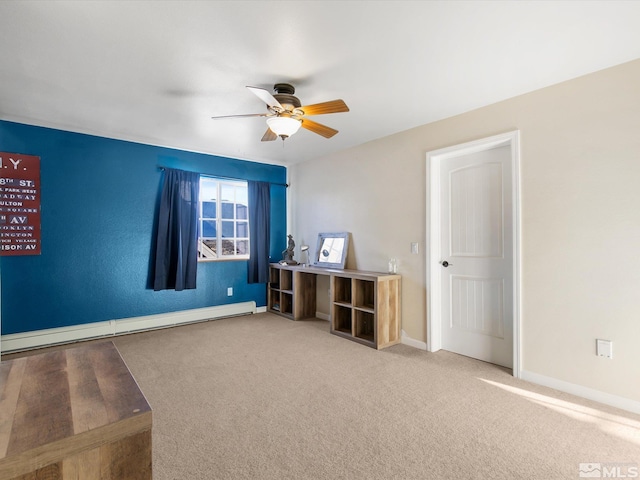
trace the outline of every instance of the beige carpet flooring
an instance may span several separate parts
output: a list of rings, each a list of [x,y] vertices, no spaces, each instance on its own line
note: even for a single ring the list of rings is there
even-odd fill
[[[447,352],[430,353],[402,345],[378,351],[329,334],[329,322],[318,320],[295,322],[267,313],[118,337],[114,341],[153,408],[154,480],[263,479],[579,479],[579,463],[617,464],[623,470],[640,463],[640,416],[514,379],[505,369]]]

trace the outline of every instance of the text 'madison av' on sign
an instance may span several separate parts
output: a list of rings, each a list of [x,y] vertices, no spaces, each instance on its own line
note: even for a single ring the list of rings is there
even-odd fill
[[[6,152],[0,152],[0,255],[4,256],[25,255],[37,255],[41,254],[40,201],[40,157]]]

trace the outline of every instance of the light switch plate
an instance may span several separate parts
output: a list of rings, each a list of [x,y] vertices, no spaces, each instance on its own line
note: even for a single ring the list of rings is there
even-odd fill
[[[414,254],[418,254],[419,252],[419,247],[417,242],[413,242],[412,244],[411,242],[411,253]]]

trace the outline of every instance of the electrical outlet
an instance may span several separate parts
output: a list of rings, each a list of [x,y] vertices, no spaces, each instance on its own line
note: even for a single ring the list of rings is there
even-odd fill
[[[411,253],[413,254],[417,254],[419,253],[419,249],[418,244],[417,242],[412,242],[411,245]]]
[[[607,358],[613,358],[612,349],[612,341],[600,339],[596,339],[596,355]]]
[[[227,296],[232,296],[233,294],[233,289],[232,287],[228,287],[227,290]]]

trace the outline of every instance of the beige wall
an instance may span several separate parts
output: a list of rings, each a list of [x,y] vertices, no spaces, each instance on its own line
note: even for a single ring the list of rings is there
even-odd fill
[[[347,268],[386,271],[388,257],[396,257],[403,279],[402,328],[410,338],[426,342],[426,287],[425,273],[426,233],[426,152],[518,129],[521,134],[522,247],[522,318],[523,370],[640,402],[640,191],[640,59],[438,122],[429,124],[314,161],[293,166],[290,170],[291,231],[298,245],[306,243],[314,248],[318,231],[350,231],[353,237]],[[609,360],[595,356],[595,338],[612,339],[615,358]],[[420,242],[419,256],[410,253],[410,242]],[[321,298],[319,310],[328,313],[328,303]]]

